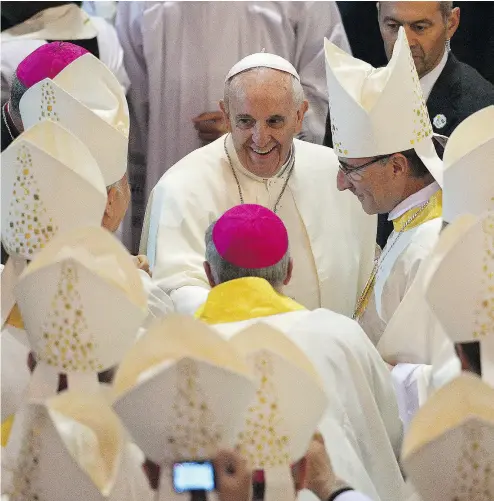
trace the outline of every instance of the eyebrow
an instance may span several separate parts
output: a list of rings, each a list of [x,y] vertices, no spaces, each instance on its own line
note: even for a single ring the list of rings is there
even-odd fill
[[[428,19],[422,19],[405,22],[401,20],[396,19],[390,16],[386,16],[383,22],[394,22],[398,24],[421,24],[419,23],[431,25],[434,24]]]

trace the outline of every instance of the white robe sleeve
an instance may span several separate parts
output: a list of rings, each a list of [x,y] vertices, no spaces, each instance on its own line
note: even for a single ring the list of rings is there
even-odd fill
[[[169,296],[161,288],[157,286],[149,275],[144,270],[139,270],[139,272],[144,289],[147,296],[147,302],[148,312],[147,321],[150,321],[155,318],[159,318],[166,315],[166,314],[174,311],[174,307],[173,302]]]
[[[345,51],[351,53],[350,47],[336,2],[294,2],[294,7],[298,4],[301,8],[296,7],[297,18],[296,23],[296,43],[294,65],[299,73],[306,98],[310,104],[309,109],[305,116],[302,132],[299,138],[322,145],[325,132],[325,128],[328,105],[324,49],[324,37]]]

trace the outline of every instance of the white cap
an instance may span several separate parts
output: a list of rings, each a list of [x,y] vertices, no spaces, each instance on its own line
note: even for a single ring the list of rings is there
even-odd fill
[[[227,75],[225,81],[229,80],[236,75],[247,70],[260,67],[272,68],[273,69],[291,74],[298,80],[300,81],[300,77],[292,64],[285,59],[277,55],[263,52],[257,53],[247,56],[235,64],[231,69]]]
[[[326,68],[333,147],[336,155],[351,158],[362,158],[390,154],[408,150],[413,148],[439,184],[442,185],[442,163],[435,151],[432,139],[433,132],[416,69],[410,51],[404,29],[400,28],[391,59],[386,67],[376,69],[367,63],[353,57],[325,39]]]
[[[494,476],[492,471],[494,462],[494,390],[475,376],[464,374],[437,391],[417,413],[404,440],[402,455],[402,461],[405,471],[423,500],[431,501],[460,500],[469,501],[489,501],[494,499]]]
[[[87,147],[98,163],[107,186],[119,181],[127,171],[127,163],[129,124],[129,113],[124,91],[114,74],[94,56],[88,53],[78,58],[66,67],[53,79],[46,78],[29,88],[22,97],[20,103],[21,118],[25,129],[41,121],[48,120],[57,121],[80,139]]]
[[[473,114],[466,119],[455,129],[447,143],[444,153],[443,219],[450,223],[460,215],[468,213],[478,216],[488,210],[494,210],[494,106],[490,106]]]
[[[447,251],[438,262],[429,282],[426,286],[426,300],[447,334],[454,343],[480,341],[480,350],[482,377],[487,383],[494,384],[494,212],[488,212],[467,228],[464,232]],[[462,224],[460,219],[450,226]]]

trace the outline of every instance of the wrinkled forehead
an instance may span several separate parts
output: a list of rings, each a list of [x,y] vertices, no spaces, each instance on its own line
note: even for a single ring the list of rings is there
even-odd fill
[[[263,107],[270,114],[286,114],[292,112],[294,108],[293,76],[287,73],[269,68],[256,68],[239,74],[233,77],[229,82],[227,90],[228,96],[226,96],[231,106],[240,112],[242,108]]]
[[[441,15],[440,2],[416,1],[382,1],[378,3],[379,7],[379,13],[382,20],[388,17],[404,23],[413,23],[418,21],[431,20],[437,15]]]

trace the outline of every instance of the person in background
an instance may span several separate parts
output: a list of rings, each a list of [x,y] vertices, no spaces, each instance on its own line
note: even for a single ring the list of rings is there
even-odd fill
[[[494,85],[483,77],[472,67],[458,60],[450,49],[450,43],[460,23],[460,9],[453,6],[453,2],[429,2],[387,1],[378,3],[378,21],[388,61],[391,57],[399,28],[403,26],[407,36],[434,132],[449,137],[455,128],[465,119],[477,111],[494,103]],[[393,228],[387,213],[379,215],[377,243],[383,249]],[[328,116],[324,144],[330,147],[333,143],[329,114]]]
[[[10,91],[15,71],[21,61],[36,49],[47,43],[55,41],[67,41],[84,48],[102,61],[116,76],[126,92],[129,82],[123,63],[123,52],[115,28],[107,21],[101,17],[87,14],[81,7],[81,2],[49,1],[37,1],[25,2],[7,1],[2,3],[1,46],[2,53],[1,64],[1,104],[3,108],[9,98]]]
[[[302,87],[310,104],[299,138],[322,144],[327,103],[324,87],[324,65],[322,41],[325,36],[346,51],[350,50],[336,2],[217,2],[119,2],[116,21],[116,26],[124,51],[124,61],[132,83],[128,94],[131,117],[130,157],[130,181],[132,188],[132,218],[126,221],[124,233],[126,246],[136,250],[140,237],[146,204],[152,190],[163,174],[186,155],[226,133],[227,126],[218,104],[222,96],[224,76],[235,62],[248,55],[263,50],[278,55],[290,61],[299,73]]]

